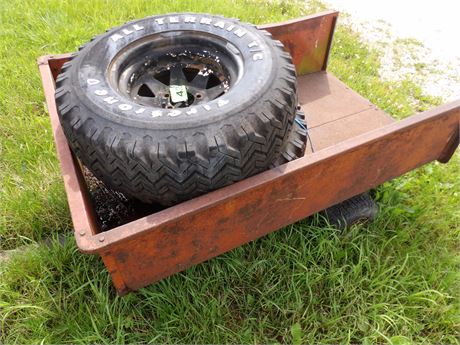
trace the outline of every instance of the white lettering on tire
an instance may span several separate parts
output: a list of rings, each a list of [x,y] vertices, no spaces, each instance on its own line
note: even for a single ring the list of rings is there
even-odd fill
[[[184,19],[184,23],[195,23],[196,21],[196,17],[192,16],[186,16]]]
[[[88,79],[87,80],[87,84],[90,85],[95,85],[100,83],[100,81],[96,79],[90,78]]]
[[[264,57],[263,53],[255,53],[253,56],[253,61],[262,60]]]
[[[154,19],[154,22],[158,25],[163,25],[167,23],[187,23],[207,25],[212,25],[213,27],[220,28],[229,32],[233,32],[234,35],[241,38],[247,34],[247,32],[244,28],[225,21],[207,17],[200,17],[189,15],[183,16],[168,16]],[[122,29],[121,32],[111,35],[110,38],[116,42],[124,37],[132,34],[136,31],[145,30],[144,26],[138,24],[134,24],[129,28]],[[247,46],[254,49],[250,49],[253,61],[264,60],[264,52],[257,41],[251,41]],[[118,108],[123,111],[132,111],[137,114],[143,114],[146,109],[144,108],[138,108],[137,110],[133,110],[133,106],[128,104],[123,103],[118,105]],[[103,101],[109,104],[113,104],[119,102],[117,98],[110,96],[102,99]],[[109,91],[102,89],[98,89],[93,92],[99,96],[105,96],[109,95]],[[173,110],[166,113],[167,116],[174,117],[178,116],[183,113],[179,110]],[[91,86],[99,84],[102,81],[92,78],[87,79],[87,84]],[[151,117],[160,117],[166,115],[160,110],[155,110],[151,112]],[[198,113],[198,107],[192,107],[185,112],[185,114],[190,115]],[[229,100],[219,99],[216,104],[220,108],[229,103]],[[203,104],[202,106],[206,111],[210,111],[213,108],[207,104]]]
[[[133,107],[131,105],[127,104],[120,104],[118,107],[120,110],[125,111],[131,110]]]
[[[218,102],[218,107],[221,107],[229,103],[229,101],[227,100],[219,99]]]
[[[210,25],[212,21],[212,19],[210,18],[203,17],[202,19],[201,17],[200,23],[203,24]]]
[[[114,42],[116,42],[121,39],[134,33],[134,31],[127,28],[123,28],[125,29],[122,29],[122,34],[123,32],[124,36],[118,33],[115,34],[110,37]],[[131,26],[135,31],[139,31],[144,29],[144,26],[141,26],[137,24],[135,24]]]
[[[217,22],[213,24],[215,27],[219,27],[223,29],[225,28],[225,23],[222,21],[218,21],[220,22]]]
[[[242,37],[246,34],[246,31],[242,29],[238,29],[232,32],[237,36],[241,38]]]
[[[119,101],[119,100],[111,96],[109,97],[107,97],[103,99],[104,101],[105,102],[109,104],[113,104]]]
[[[99,96],[104,96],[108,94],[108,91],[107,90],[97,89],[99,90],[95,90],[94,93]]]
[[[118,40],[123,38],[123,36],[119,34],[115,34],[111,36],[111,39],[115,42],[119,41]]]
[[[175,117],[180,115],[183,113],[179,110],[173,110],[169,112],[168,115],[169,116],[171,117]]]
[[[197,113],[197,109],[195,108],[189,108],[191,109],[187,111],[186,114],[189,115],[195,114]]]

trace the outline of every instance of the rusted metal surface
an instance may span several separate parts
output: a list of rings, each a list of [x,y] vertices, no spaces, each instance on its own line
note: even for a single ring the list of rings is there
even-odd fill
[[[312,131],[317,129],[316,140],[336,135],[337,127],[345,133],[340,140],[322,144],[322,149],[289,163],[218,190],[105,232],[99,232],[78,163],[73,157],[59,123],[54,98],[54,78],[68,55],[51,58],[45,56],[39,60],[39,65],[71,213],[78,247],[84,252],[100,254],[120,294],[137,289],[241,245],[367,190],[433,160],[447,161],[457,146],[460,117],[460,100],[395,123],[379,110],[325,72],[299,78],[301,102],[305,110],[315,112],[316,119]],[[293,42],[304,40],[309,31],[291,32]],[[318,85],[318,91],[312,91],[312,85]],[[371,125],[361,124],[369,121]]]
[[[457,130],[448,138],[446,146],[437,159],[440,163],[446,163],[450,160],[458,146],[459,146],[460,139],[460,135],[459,134],[460,130]],[[458,125],[460,129],[460,119]]]
[[[333,75],[325,71],[317,72],[298,77],[297,81],[299,89],[298,95],[300,104],[308,115],[308,128],[314,128],[347,117],[369,110],[376,110],[374,116],[379,118],[382,123],[378,123],[377,127],[393,122],[394,119],[379,109],[368,100],[352,90],[345,84],[339,80]],[[337,99],[342,100],[337,103]]]
[[[306,150],[306,154],[311,153],[313,148],[319,150],[330,146],[361,134],[394,122],[394,119],[379,109],[366,99],[355,92],[331,74],[326,71],[322,71],[300,76],[298,79],[299,93],[299,102],[305,114],[307,114],[307,124],[309,129],[310,141],[311,147]]]
[[[52,56],[44,56],[39,58],[38,63],[44,89],[46,102],[50,116],[52,129],[58,158],[59,159],[70,211],[75,231],[81,236],[95,235],[98,231],[92,206],[90,203],[85,183],[80,166],[71,151],[59,121],[54,95],[55,89],[55,79],[64,62],[67,61],[70,54],[64,54],[55,58]]]
[[[333,35],[338,15],[337,11],[327,11],[321,13],[275,24],[260,25],[259,28],[269,31],[275,39],[280,40],[291,54],[293,61],[296,66],[298,76],[323,70],[326,70],[330,48],[332,43]]]
[[[290,224],[378,185],[426,163],[441,157],[449,138],[459,130],[460,101],[384,127],[317,152],[273,170],[265,172],[230,186],[133,222],[100,235],[105,237],[106,244],[98,243],[98,236],[93,237],[84,250],[101,252],[103,256],[112,260],[112,270],[119,272],[125,285],[122,289],[134,290],[163,278]]]

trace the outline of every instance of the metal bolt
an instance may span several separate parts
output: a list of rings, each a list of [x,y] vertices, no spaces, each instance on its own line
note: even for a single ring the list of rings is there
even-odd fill
[[[104,242],[105,238],[106,237],[100,237],[99,240],[99,242]]]

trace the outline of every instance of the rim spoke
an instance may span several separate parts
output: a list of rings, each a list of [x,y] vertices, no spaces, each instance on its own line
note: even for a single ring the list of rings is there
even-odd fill
[[[194,103],[198,104],[203,103],[205,103],[213,100],[216,98],[225,91],[223,84],[218,85],[208,89],[197,91],[203,96],[200,99],[196,98]]]
[[[153,106],[161,107],[161,102],[159,97],[149,97],[137,96],[134,98],[140,101],[144,104],[147,104]]]
[[[135,84],[132,88],[131,91],[133,96],[138,96],[139,89],[144,85],[147,85],[150,90],[156,95],[162,92],[167,93],[168,91],[168,86],[162,83],[149,74],[146,74],[137,80]]]
[[[203,70],[201,70],[190,83],[190,85],[198,89],[204,90],[205,89],[209,79],[209,74],[205,75],[206,74],[203,74]],[[209,72],[204,72],[204,73],[208,73]]]
[[[181,64],[176,64],[171,67],[170,72],[170,85],[187,85],[188,83],[186,78],[183,72],[183,68]]]
[[[218,67],[199,61],[163,61],[161,64],[157,63],[136,73],[140,73],[130,85],[128,80],[128,91],[131,98],[144,105],[163,108],[181,108],[190,106],[194,104],[202,104],[213,100],[217,98],[228,90],[228,79]],[[194,96],[186,101],[173,103],[170,97],[170,85],[186,86],[188,94]],[[130,79],[135,75],[132,72]]]
[[[133,86],[132,84],[130,91],[131,97],[137,97],[138,95],[139,90],[143,84],[143,83],[138,80]]]
[[[169,89],[168,86],[159,81],[152,76],[150,76],[146,79],[145,83],[151,90],[154,94],[157,94],[161,92],[167,93]]]

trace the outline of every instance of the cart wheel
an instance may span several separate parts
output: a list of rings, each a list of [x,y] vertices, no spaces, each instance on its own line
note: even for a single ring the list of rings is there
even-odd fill
[[[355,224],[372,222],[376,217],[379,210],[378,205],[367,192],[358,195],[346,200],[323,211],[330,224],[342,230],[350,227]]]

